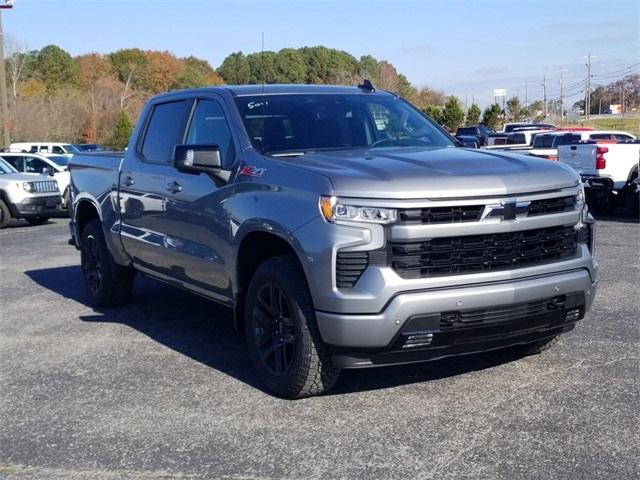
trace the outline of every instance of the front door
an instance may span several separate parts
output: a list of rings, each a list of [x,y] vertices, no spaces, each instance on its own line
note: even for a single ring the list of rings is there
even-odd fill
[[[178,268],[175,273],[179,275],[179,279],[193,286],[204,289],[210,294],[223,300],[232,296],[228,272],[230,267],[227,263],[231,257],[229,216],[225,209],[224,201],[232,193],[232,187],[227,185],[225,180],[230,174],[231,167],[235,162],[235,147],[225,113],[220,103],[214,99],[202,99],[197,101],[187,133],[185,144],[198,144],[217,145],[220,149],[223,170],[221,175],[182,173],[173,168],[166,179],[167,187],[166,200],[165,231],[169,247],[173,250]]]

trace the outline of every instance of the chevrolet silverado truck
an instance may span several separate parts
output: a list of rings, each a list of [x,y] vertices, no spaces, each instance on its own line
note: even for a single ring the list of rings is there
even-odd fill
[[[597,287],[597,264],[594,258],[594,221],[587,211],[580,177],[567,166],[516,154],[461,148],[454,138],[400,96],[375,89],[368,82],[358,87],[299,85],[225,86],[173,92],[152,98],[144,108],[125,153],[76,154],[71,161],[71,237],[81,254],[82,273],[90,301],[100,307],[123,305],[129,298],[135,273],[146,275],[228,306],[233,311],[236,324],[245,331],[249,354],[260,379],[272,393],[296,399],[325,392],[334,385],[341,370],[414,362],[509,347],[522,354],[538,352],[551,345],[559,334],[571,330],[590,308]]]
[[[615,140],[598,140],[574,145],[563,145],[558,147],[558,161],[571,167],[581,176],[586,188],[586,198],[588,203],[594,211],[605,213],[611,211],[620,206],[626,207],[632,215],[637,216],[640,208],[637,193],[638,173],[640,162],[640,141],[636,140],[619,143]]]

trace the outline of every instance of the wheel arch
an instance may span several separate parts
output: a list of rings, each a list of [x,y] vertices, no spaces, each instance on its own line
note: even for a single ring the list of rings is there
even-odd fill
[[[244,310],[244,305],[249,284],[258,266],[268,258],[284,255],[290,255],[298,261],[303,272],[304,268],[294,246],[290,241],[275,233],[262,230],[254,230],[245,234],[238,245],[235,268],[235,298],[234,321],[236,328],[240,328],[243,322]]]

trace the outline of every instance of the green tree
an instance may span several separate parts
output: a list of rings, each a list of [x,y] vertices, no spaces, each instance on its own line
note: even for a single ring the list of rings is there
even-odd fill
[[[494,104],[484,110],[482,119],[482,123],[496,130],[497,130],[502,122],[502,111],[500,106],[496,102]]]
[[[253,84],[259,84],[263,82],[269,84],[278,82],[276,67],[276,63],[277,53],[270,51],[266,51],[247,55],[246,59],[249,66],[249,78],[248,83]]]
[[[53,45],[48,45],[39,51],[35,68],[37,72],[37,76],[49,92],[54,91],[64,86],[72,86],[77,84],[78,80],[79,68],[69,53],[57,46]]]
[[[471,103],[473,104],[468,108],[466,115],[466,125],[474,125],[479,123],[482,113],[479,106],[475,103]]]
[[[147,93],[153,92],[150,68],[149,63],[149,59],[143,50],[135,48],[130,49],[122,49],[108,55],[107,57],[113,68],[119,80],[129,88],[135,89]]]
[[[531,103],[528,107],[528,117],[537,121],[541,121],[544,116],[544,106],[542,101],[538,100]]]
[[[425,114],[432,118],[436,123],[441,124],[443,120],[442,117],[442,109],[440,106],[434,105],[426,105],[422,110]]]
[[[445,126],[451,131],[455,131],[464,121],[465,113],[460,100],[454,96],[450,96],[446,101],[442,113],[442,120]]]
[[[286,48],[279,51],[275,59],[275,69],[276,81],[279,83],[304,83],[306,76],[306,67],[304,59],[299,50],[290,48]]]
[[[121,110],[118,116],[115,126],[111,144],[114,149],[123,150],[128,144],[133,131],[133,126],[128,114],[125,110]]]
[[[227,56],[217,71],[222,77],[227,84],[245,84],[249,83],[251,73],[249,63],[247,59],[241,51],[235,52]]]
[[[507,118],[512,121],[516,121],[524,119],[528,116],[528,110],[523,108],[518,97],[513,97],[507,101],[506,106],[506,110]]]

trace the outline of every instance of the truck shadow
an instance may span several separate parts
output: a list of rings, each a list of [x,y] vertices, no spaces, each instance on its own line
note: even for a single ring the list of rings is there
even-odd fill
[[[84,322],[115,323],[126,325],[142,333],[152,340],[260,390],[264,390],[254,371],[248,356],[244,335],[234,329],[231,311],[213,302],[146,277],[137,276],[131,301],[126,307],[107,309],[94,309],[92,315],[83,315],[78,318]],[[427,363],[359,370],[345,371],[330,395],[336,395],[390,388],[403,385],[431,381],[493,367],[516,359],[513,355],[497,352],[490,352],[434,361]],[[87,304],[79,266],[66,266],[24,272],[37,284],[64,297],[85,305]]]

